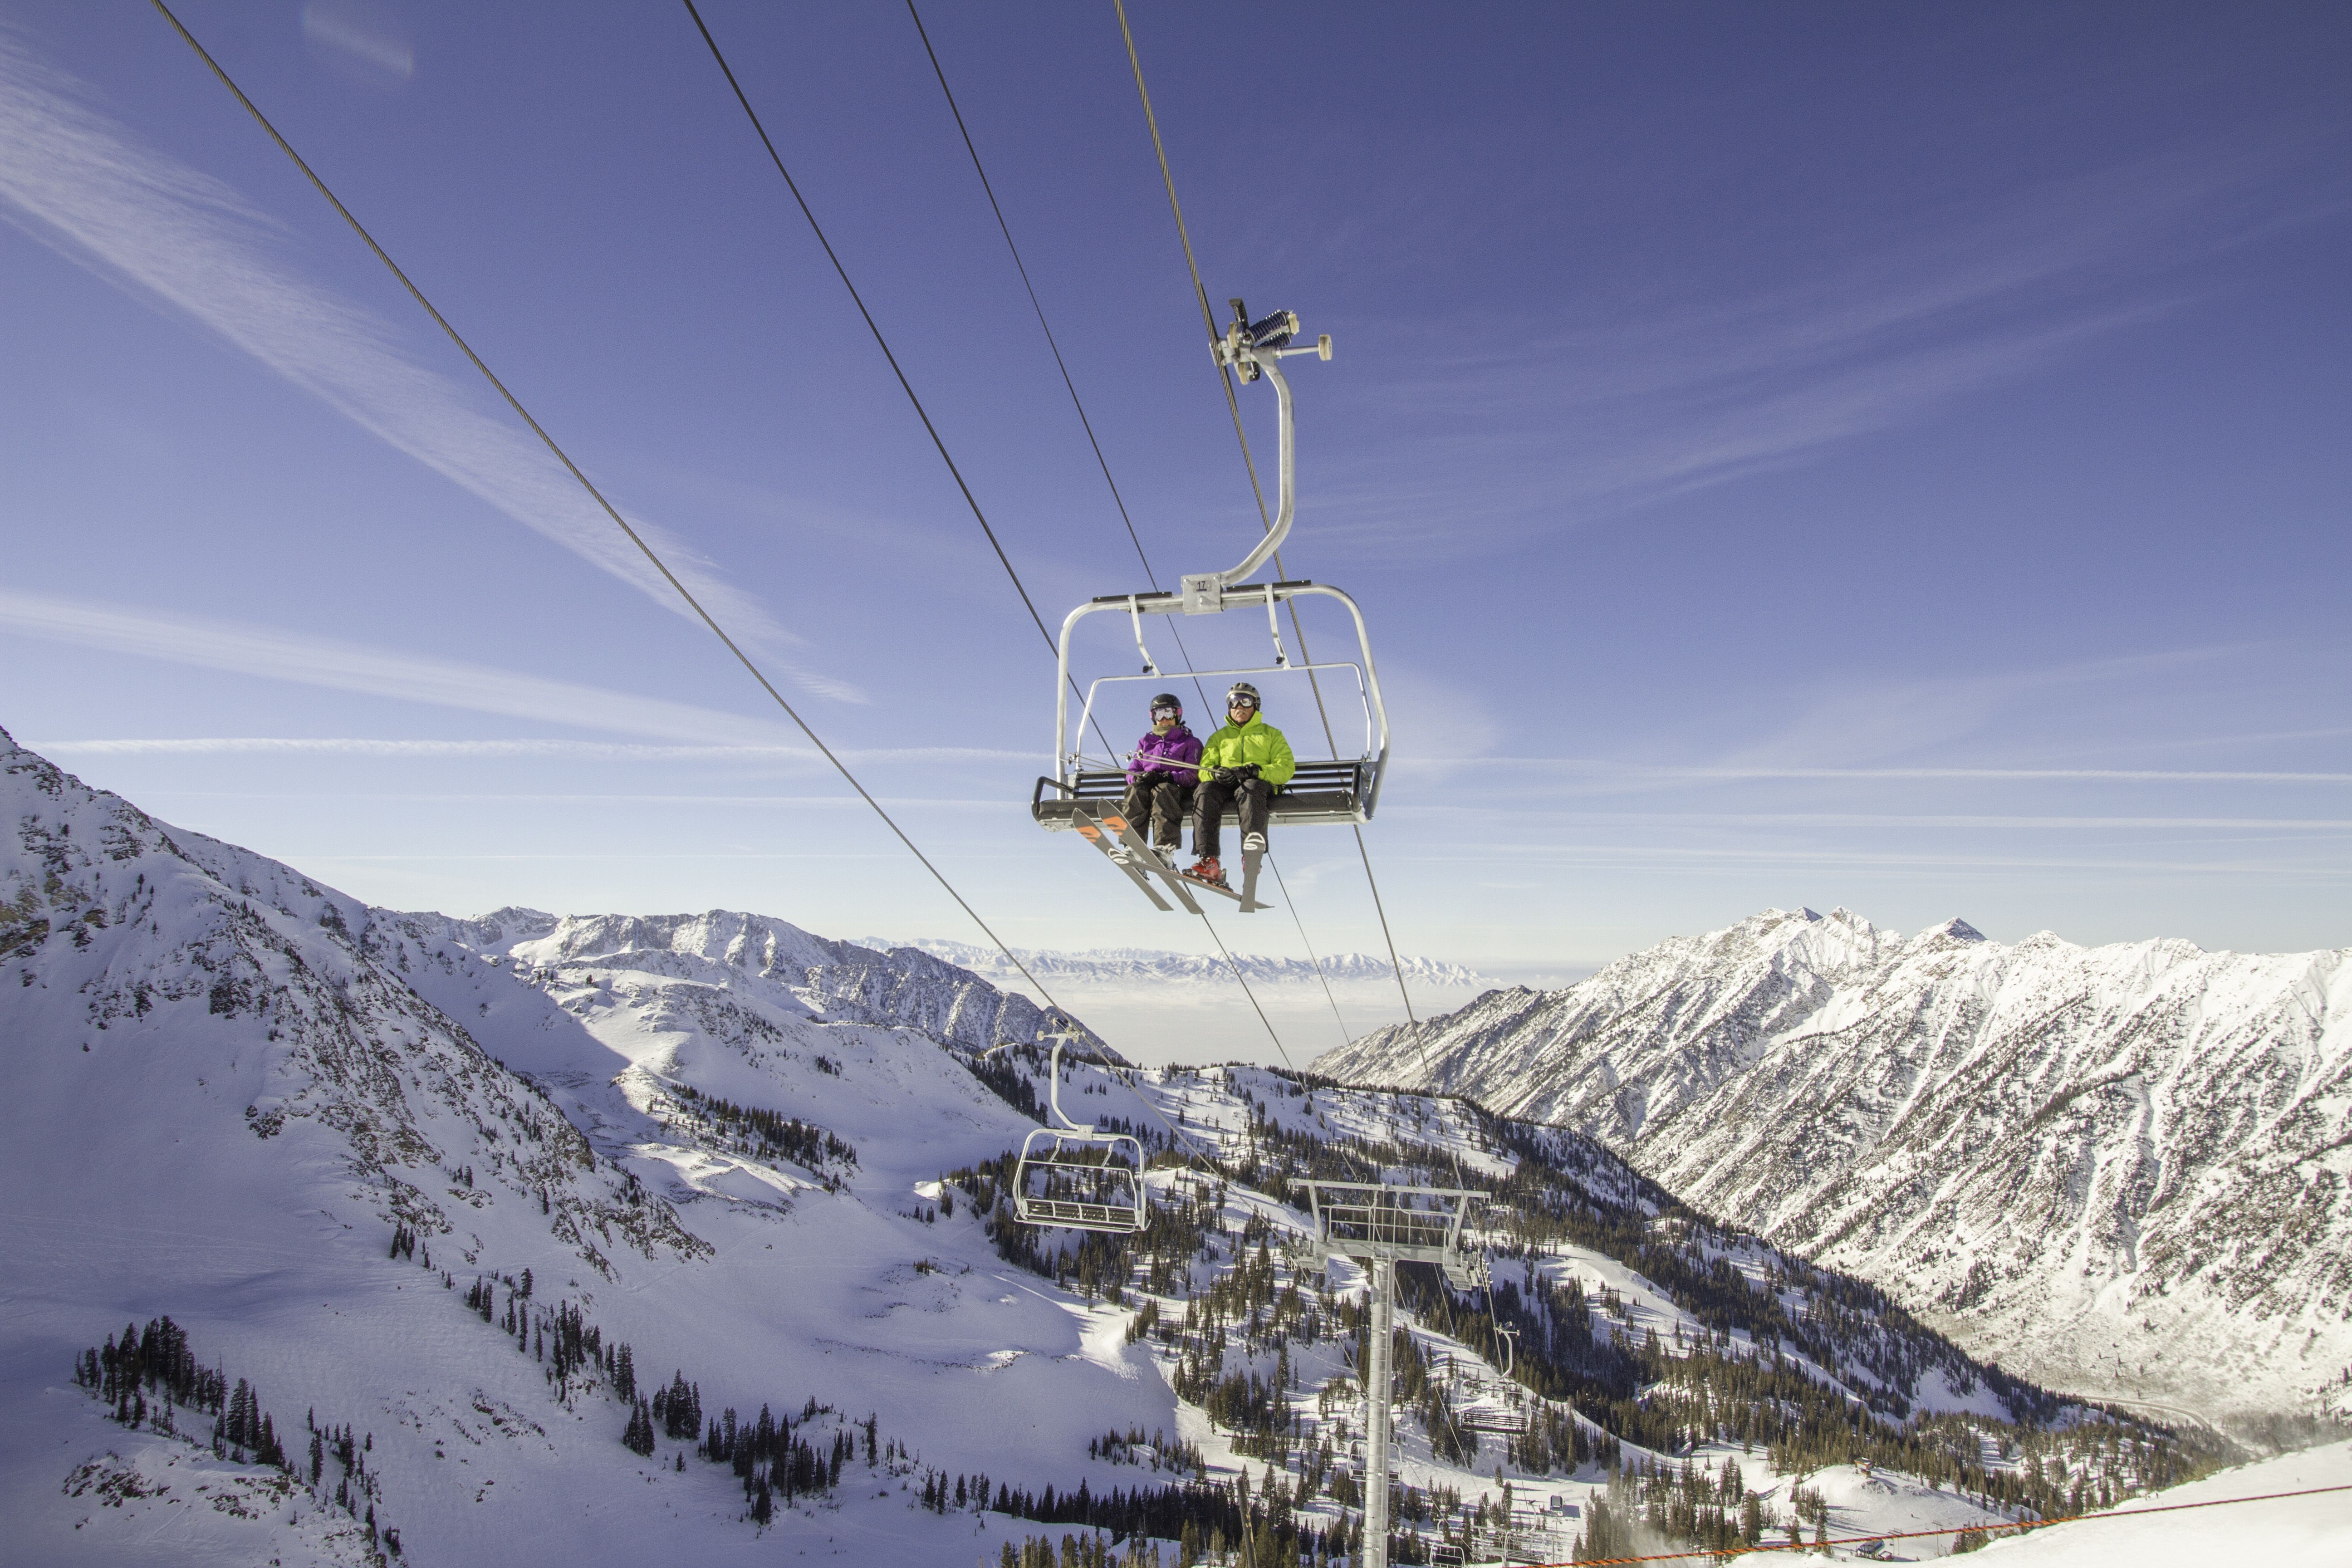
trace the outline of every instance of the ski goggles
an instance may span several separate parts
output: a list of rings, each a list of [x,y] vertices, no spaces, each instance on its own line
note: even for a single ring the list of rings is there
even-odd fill
[[[1162,706],[1150,709],[1150,717],[1153,722],[1181,719],[1181,708]]]
[[[1257,700],[1245,694],[1229,697],[1227,700],[1228,709],[1245,709],[1255,710],[1259,707]]]

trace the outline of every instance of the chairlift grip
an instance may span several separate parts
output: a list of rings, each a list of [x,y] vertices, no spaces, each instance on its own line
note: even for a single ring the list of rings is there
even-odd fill
[[[1281,549],[1295,520],[1295,424],[1292,391],[1273,353],[1256,363],[1276,389],[1278,406],[1278,506],[1276,520],[1256,546],[1235,566],[1222,573],[1186,575],[1183,579],[1185,599],[1213,609],[1224,589],[1245,579]]]

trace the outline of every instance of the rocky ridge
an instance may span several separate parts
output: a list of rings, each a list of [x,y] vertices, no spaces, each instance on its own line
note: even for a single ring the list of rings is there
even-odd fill
[[[2004,945],[1956,920],[1907,939],[1846,911],[1770,910],[1705,936],[1663,942],[1562,991],[1498,990],[1424,1026],[1386,1028],[1318,1060],[1316,1070],[1351,1082],[1431,1088],[1470,1096],[1497,1112],[1591,1131],[1685,1200],[1814,1259],[1871,1279],[1967,1344],[2054,1386],[2178,1405],[2221,1417],[2347,1406],[2352,1359],[2352,952],[2216,954],[2176,940],[2084,948],[2045,932]]]

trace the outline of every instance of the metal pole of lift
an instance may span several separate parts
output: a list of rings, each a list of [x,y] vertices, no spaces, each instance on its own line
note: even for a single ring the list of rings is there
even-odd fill
[[[1388,1568],[1390,1510],[1390,1444],[1392,1386],[1391,1354],[1395,1262],[1384,1256],[1370,1258],[1370,1316],[1368,1352],[1364,1370],[1367,1425],[1363,1536],[1358,1568]]]

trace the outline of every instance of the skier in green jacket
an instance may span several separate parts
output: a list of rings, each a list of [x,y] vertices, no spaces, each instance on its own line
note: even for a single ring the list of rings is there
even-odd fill
[[[1227,882],[1219,861],[1221,818],[1230,803],[1237,812],[1244,852],[1265,851],[1272,800],[1296,772],[1296,759],[1284,734],[1263,721],[1258,689],[1247,682],[1236,682],[1226,694],[1228,722],[1204,742],[1200,763],[1200,784],[1194,794],[1193,848],[1200,860],[1184,875],[1222,888]]]

